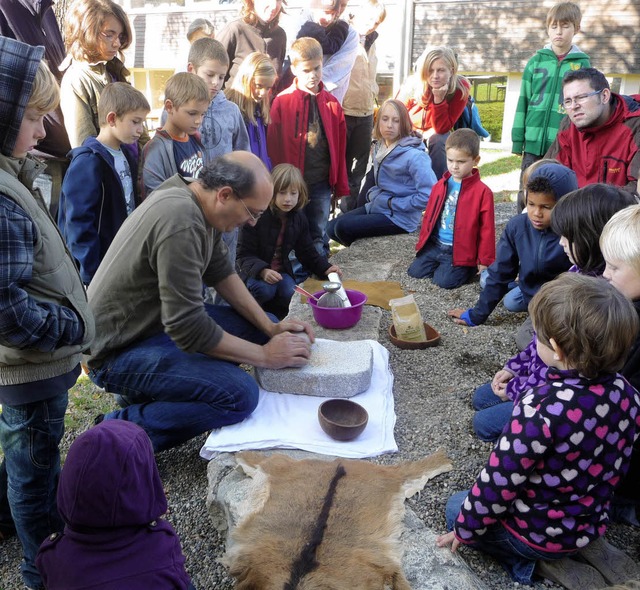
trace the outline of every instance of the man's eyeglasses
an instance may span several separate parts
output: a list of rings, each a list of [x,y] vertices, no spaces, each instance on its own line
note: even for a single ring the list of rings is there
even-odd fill
[[[234,193],[234,197],[241,202],[243,206],[253,222],[257,223],[257,222],[263,214],[265,212],[260,212],[259,214],[255,214],[251,212],[244,202],[239,196]]]
[[[122,46],[126,41],[128,37],[124,34],[117,35],[114,31],[107,31],[105,32],[100,32],[100,36],[106,41],[111,44],[117,39]]]
[[[596,91],[576,96],[572,98],[565,98],[563,101],[563,105],[565,109],[573,108],[574,104],[577,105],[582,105],[589,97],[594,96],[601,93],[605,89],[601,89]]]

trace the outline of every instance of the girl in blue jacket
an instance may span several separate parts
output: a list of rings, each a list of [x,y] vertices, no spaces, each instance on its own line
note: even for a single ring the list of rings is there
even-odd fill
[[[372,156],[374,185],[367,191],[365,204],[330,221],[326,231],[330,238],[346,246],[361,238],[408,233],[417,229],[436,178],[431,166],[431,161],[420,138],[413,135],[411,122],[406,107],[399,100],[391,99],[385,102],[379,112],[374,130],[375,143]]]

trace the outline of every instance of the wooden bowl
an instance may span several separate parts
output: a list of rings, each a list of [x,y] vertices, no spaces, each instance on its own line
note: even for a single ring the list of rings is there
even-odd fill
[[[332,438],[339,441],[346,441],[353,440],[363,432],[368,422],[368,413],[362,406],[350,400],[349,399],[331,399],[324,402],[318,407],[318,416],[319,422],[324,432]]]
[[[430,325],[424,322],[424,326],[427,338],[427,340],[423,342],[408,341],[399,339],[396,334],[395,327],[393,324],[389,327],[389,335],[391,342],[399,348],[409,350],[424,349],[430,347],[437,346],[440,342],[441,337],[438,331]]]

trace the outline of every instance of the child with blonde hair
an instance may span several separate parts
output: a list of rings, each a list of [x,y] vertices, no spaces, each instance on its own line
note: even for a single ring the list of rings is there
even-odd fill
[[[270,121],[271,90],[275,84],[277,75],[270,57],[266,53],[254,52],[246,57],[237,72],[231,88],[225,91],[227,99],[235,103],[239,108],[245,123],[249,139],[250,151],[260,158],[270,171],[272,166],[267,151],[266,129]]]
[[[288,254],[293,251],[300,262],[306,270],[320,276],[324,276],[331,272],[342,273],[338,265],[333,265],[315,249],[309,230],[307,219],[301,211],[308,202],[308,192],[301,173],[295,166],[288,164],[280,164],[273,169],[272,176],[274,186],[273,195],[269,208],[261,216],[255,225],[244,225],[240,233],[238,248],[237,266],[251,293],[264,309],[273,313],[280,318],[286,316],[295,285],[294,273]]]
[[[271,111],[272,122],[267,133],[269,155],[273,164],[290,163],[300,169],[309,191],[309,203],[305,211],[314,243],[319,253],[327,255],[329,250],[325,231],[331,208],[332,199],[337,200],[350,194],[346,166],[346,126],[343,111],[337,99],[327,92],[322,81],[323,55],[320,43],[313,38],[301,37],[293,43],[290,50],[291,68],[295,76],[293,84],[274,99]]]
[[[45,135],[44,116],[57,108],[59,101],[58,84],[43,59],[44,48],[31,46],[0,36],[0,322],[2,337],[0,343],[0,445],[4,454],[0,469],[0,539],[17,534],[23,551],[22,576],[27,588],[43,588],[42,581],[34,562],[40,543],[59,527],[60,519],[55,502],[60,463],[59,445],[63,436],[68,394],[80,373],[81,354],[89,348],[94,334],[94,322],[83,285],[72,257],[67,249],[34,181],[45,165],[29,153]]]

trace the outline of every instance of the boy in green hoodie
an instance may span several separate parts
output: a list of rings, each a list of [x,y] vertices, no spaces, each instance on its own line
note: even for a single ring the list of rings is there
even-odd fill
[[[589,57],[573,43],[574,36],[580,31],[581,13],[580,8],[572,2],[561,2],[553,6],[548,12],[546,22],[549,43],[541,49],[529,60],[524,69],[520,93],[512,130],[512,153],[522,156],[522,171],[543,157],[555,139],[561,121],[566,114],[562,102],[562,79],[567,71],[590,67]],[[518,212],[524,208],[522,185],[518,197]]]

